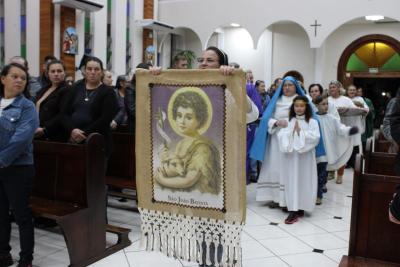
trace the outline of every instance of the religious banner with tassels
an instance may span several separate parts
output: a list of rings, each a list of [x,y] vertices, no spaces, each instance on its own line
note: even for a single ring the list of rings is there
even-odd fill
[[[142,244],[150,251],[159,251],[168,256],[205,265],[226,266],[241,266],[241,232],[245,221],[246,205],[245,167],[246,145],[246,122],[245,118],[247,107],[245,87],[245,77],[244,72],[236,69],[232,75],[222,75],[219,70],[167,70],[158,75],[152,75],[148,70],[136,70],[136,177],[139,209],[142,222]]]

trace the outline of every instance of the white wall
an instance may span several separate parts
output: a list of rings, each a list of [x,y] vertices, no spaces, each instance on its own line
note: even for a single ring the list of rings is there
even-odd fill
[[[142,27],[138,25],[135,21],[138,20],[142,20],[143,18],[143,4],[144,6],[143,0],[134,0],[136,1],[131,2],[131,6],[130,37],[133,49],[132,52],[132,69],[134,70],[137,65],[143,61],[143,31]]]
[[[5,60],[6,64],[13,56],[19,56],[21,52],[21,25],[20,21],[21,7],[21,0],[4,0],[4,40]]]
[[[308,38],[305,32],[300,26],[293,23],[275,25],[264,31],[260,38],[256,49],[253,46],[254,41],[247,30],[243,28],[223,28],[223,32],[218,34],[223,37],[223,45],[218,47],[223,49],[229,56],[229,61],[238,63],[244,70],[252,69],[255,79],[260,79],[265,81],[268,85],[277,77],[281,77],[286,71],[296,69],[303,74],[306,83],[314,80],[314,49],[310,48]],[[208,45],[216,45],[216,36],[214,33],[209,41]]]
[[[248,32],[242,28],[223,28],[222,32],[212,34],[207,45],[211,45],[218,46],[218,43],[222,44],[221,48],[228,54],[230,62],[237,62],[245,69],[252,69],[255,79],[260,79],[265,80],[268,85],[277,77],[281,77],[286,72],[293,69],[299,71],[304,76],[306,88],[311,83],[317,82],[321,83],[325,86],[332,80],[337,78],[337,65],[341,55],[347,46],[355,40],[363,36],[371,34],[385,34],[400,40],[400,23],[396,24],[347,24],[340,27],[328,37],[326,42],[320,48],[310,48],[309,38],[304,30],[299,25],[292,23],[286,23],[284,24],[276,24],[265,30],[258,41],[257,49],[254,49],[252,45],[253,41]]]
[[[163,42],[161,52],[160,66],[164,69],[166,69],[170,67],[171,49],[171,34],[167,34],[163,40]]]
[[[112,70],[115,75],[122,75],[126,74],[126,40],[127,18],[127,0],[113,0],[111,7],[111,32],[112,42],[111,46],[112,52]]]
[[[26,26],[26,39],[27,59],[29,63],[29,67],[30,75],[37,76],[40,74],[40,58],[39,60],[40,52],[40,0],[30,0],[26,2],[26,17],[27,21]]]
[[[216,32],[214,32],[210,37],[207,43],[206,47],[213,46],[218,47],[218,38],[219,40],[218,35],[219,35],[223,33],[223,31],[222,31],[218,33]]]
[[[259,79],[266,80],[265,58],[266,60],[266,45],[265,38],[261,38],[260,42],[258,45],[257,49],[254,49],[252,37],[250,35],[244,28],[225,28],[221,34],[224,38],[222,49],[228,54],[229,62],[235,62],[239,64],[242,69],[246,70],[251,69],[253,72],[255,79]]]
[[[91,13],[91,33],[93,34],[92,39],[92,55],[97,57],[102,60],[105,67],[107,60],[107,0],[97,0],[105,6],[100,10],[96,12]]]
[[[174,34],[180,36],[181,40],[182,41],[177,44],[177,48],[183,50],[191,50],[196,54],[196,58],[200,56],[202,51],[201,43],[199,38],[194,32],[189,29],[182,28],[178,28],[171,32]],[[166,36],[159,37],[162,39],[162,43],[161,51],[161,67],[165,69],[170,67],[171,47],[171,34],[167,34]],[[194,62],[192,68],[196,68],[198,63]]]
[[[272,78],[282,77],[288,70],[297,70],[303,75],[306,85],[314,81],[314,52],[309,43],[308,37],[302,28],[298,25],[292,23],[288,24],[277,24],[272,27],[273,35],[273,55]]]
[[[192,31],[190,30],[186,30],[185,33],[185,49],[193,51],[196,55],[196,58],[201,56],[202,51],[203,51],[199,37]],[[193,64],[193,68],[196,68],[197,64],[195,61]]]
[[[353,19],[365,16],[378,14],[395,19],[400,20],[400,0],[315,0],[299,1],[289,0],[271,1],[249,0],[187,0],[183,1],[179,0],[161,0],[158,7],[159,20],[177,27],[187,27],[195,31],[199,36],[204,48],[210,35],[216,28],[226,26],[233,22],[238,23],[248,30],[254,40],[258,40],[265,28],[279,21],[288,20],[299,24],[307,33],[310,39],[310,46],[316,48],[320,46],[330,34],[340,26]],[[314,37],[314,28],[310,26],[316,19],[322,26],[318,28],[318,34]]]
[[[340,57],[348,45],[357,39],[363,36],[371,34],[382,34],[390,36],[400,41],[400,23],[396,23],[394,24],[373,24],[375,25],[367,24],[346,24],[339,28],[327,38],[326,42],[322,45],[325,47],[325,61],[323,65],[322,77],[322,81],[325,86],[332,80],[337,78],[337,68],[339,61]]]
[[[77,10],[75,11],[76,17],[76,30],[78,37],[78,52],[75,56],[75,67],[79,66],[80,61],[85,53],[85,11],[81,10]],[[83,78],[82,74],[80,70],[76,71],[75,72],[75,80],[77,80]]]

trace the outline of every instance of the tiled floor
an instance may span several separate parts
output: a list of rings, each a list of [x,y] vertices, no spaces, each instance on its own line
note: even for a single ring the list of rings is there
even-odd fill
[[[329,181],[328,186],[329,192],[325,195],[322,206],[317,206],[315,210],[293,225],[285,225],[283,221],[287,215],[279,209],[270,209],[263,203],[256,203],[255,198],[255,184],[248,186],[247,222],[242,236],[243,266],[248,267],[278,266],[321,267],[338,266],[342,255],[347,255],[350,224],[352,184],[352,171],[346,170],[343,185],[336,185],[333,181]],[[108,215],[110,223],[132,229],[130,236],[133,245],[90,266],[99,267],[156,267],[160,266],[168,267],[199,266],[195,263],[182,261],[169,258],[157,252],[146,252],[139,246],[140,232],[140,223],[139,214],[114,208],[108,208]],[[56,267],[67,266],[69,262],[68,255],[63,238],[60,235],[36,229],[36,241],[34,265],[44,267]],[[14,224],[11,243],[13,247],[12,255],[17,259],[18,241],[18,232]],[[110,244],[115,241],[115,237],[107,234],[107,240]],[[314,249],[324,250],[322,253],[313,252]],[[269,223],[279,223],[273,226]],[[112,199],[111,202],[119,203]]]

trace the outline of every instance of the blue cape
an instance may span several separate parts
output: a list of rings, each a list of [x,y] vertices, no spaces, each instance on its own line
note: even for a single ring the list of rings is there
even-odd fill
[[[263,161],[264,159],[266,149],[268,149],[268,140],[269,136],[268,131],[268,121],[271,119],[276,106],[276,104],[283,92],[282,87],[286,81],[291,81],[296,87],[296,94],[303,96],[305,95],[297,80],[289,75],[283,79],[279,87],[274,94],[271,100],[263,114],[253,142],[250,151],[250,156],[251,158],[259,161]],[[316,157],[324,156],[326,154],[325,150],[321,131],[321,127],[319,127],[320,131],[320,139],[319,143],[316,148]],[[313,118],[317,120],[319,126],[320,125],[318,117],[312,107]]]

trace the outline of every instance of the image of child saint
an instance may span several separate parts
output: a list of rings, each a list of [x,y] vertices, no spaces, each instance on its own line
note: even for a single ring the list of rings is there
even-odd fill
[[[154,179],[157,184],[164,188],[189,192],[197,190],[203,193],[219,194],[221,190],[221,161],[219,152],[217,148],[210,139],[202,135],[209,128],[212,117],[212,107],[207,95],[200,88],[190,87],[178,89],[170,99],[168,111],[168,120],[172,128],[182,139],[177,142],[174,150],[165,143],[160,150],[159,157],[161,161],[161,165],[156,170]]]

